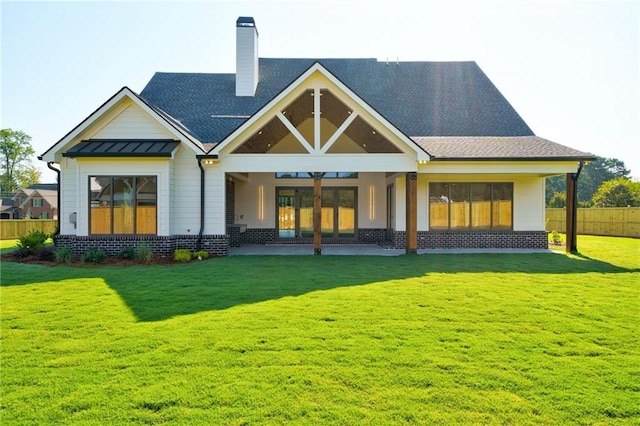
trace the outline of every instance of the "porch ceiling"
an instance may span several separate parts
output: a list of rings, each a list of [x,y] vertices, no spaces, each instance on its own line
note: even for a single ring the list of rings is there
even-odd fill
[[[400,149],[372,127],[367,121],[360,116],[356,116],[354,120],[347,126],[342,135],[348,137],[352,142],[340,142],[340,139],[326,151],[331,154],[349,152],[354,153],[403,153]],[[274,117],[268,123],[255,133],[233,152],[237,154],[245,154],[268,153],[290,133],[286,126],[278,117]],[[281,110],[282,115],[300,132],[310,146],[314,146],[313,135],[307,130],[306,135],[303,130],[303,124],[314,118],[314,90],[307,90],[286,107]],[[349,118],[353,111],[327,89],[323,89],[319,91],[321,96],[320,107],[321,120],[327,120],[334,128],[338,128]],[[290,147],[288,153],[303,153],[307,152],[301,144],[299,147]],[[322,147],[326,144],[331,135],[322,134]],[[280,149],[277,153],[283,153]]]

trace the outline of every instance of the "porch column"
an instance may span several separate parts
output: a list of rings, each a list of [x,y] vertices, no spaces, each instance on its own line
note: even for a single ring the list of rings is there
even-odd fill
[[[581,159],[576,173],[568,173],[566,177],[566,184],[567,188],[566,197],[566,252],[573,253],[577,253],[577,206],[578,202],[577,191],[577,186],[578,180],[585,163],[585,161]]]
[[[568,173],[566,176],[566,253],[573,253],[577,252],[577,178],[575,173]]]
[[[415,254],[417,251],[417,172],[409,172],[406,176],[406,254]]]
[[[318,172],[314,172],[314,182],[313,205],[313,235],[314,255],[321,255],[321,210],[322,206],[321,199],[322,190],[321,181],[322,173]]]

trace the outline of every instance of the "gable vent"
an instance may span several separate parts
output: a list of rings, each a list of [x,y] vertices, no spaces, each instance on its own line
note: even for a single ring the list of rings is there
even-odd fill
[[[258,82],[258,32],[253,17],[239,17],[236,22],[236,96],[254,96]]]

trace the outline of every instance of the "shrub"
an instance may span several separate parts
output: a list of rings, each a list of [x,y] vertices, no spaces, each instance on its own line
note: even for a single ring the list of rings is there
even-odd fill
[[[204,250],[200,250],[193,253],[193,257],[199,260],[206,259],[209,257],[209,253],[208,252]]]
[[[21,249],[26,249],[35,251],[42,248],[49,237],[49,235],[39,230],[33,230],[29,234],[18,237],[17,247]]]
[[[153,257],[153,252],[149,245],[145,243],[141,243],[138,247],[136,258],[139,262],[144,263],[150,263]]]
[[[550,236],[551,240],[554,245],[561,245],[563,242],[563,238],[561,234],[556,230],[553,230],[550,234]]]
[[[54,249],[53,247],[43,247],[37,251],[37,256],[40,261],[44,261],[51,262],[55,260],[55,256]]]
[[[104,249],[98,248],[92,248],[86,252],[82,255],[81,260],[86,263],[104,263],[107,259],[107,254]]]
[[[133,247],[129,246],[122,249],[117,255],[119,259],[135,259],[136,255],[135,250]]]
[[[17,248],[13,253],[13,255],[19,258],[25,258],[30,256],[33,255],[35,251],[29,248]]]
[[[61,246],[63,247],[57,247],[54,251],[54,256],[56,261],[62,263],[71,263],[73,259],[72,249],[70,247],[66,246]]]
[[[174,261],[179,262],[188,262],[191,260],[192,256],[189,250],[185,249],[178,249],[176,250],[175,250],[173,258],[174,258]]]

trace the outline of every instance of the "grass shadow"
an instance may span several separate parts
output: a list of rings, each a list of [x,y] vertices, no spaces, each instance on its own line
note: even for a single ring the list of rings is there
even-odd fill
[[[228,309],[237,306],[302,295],[316,291],[424,276],[431,273],[444,273],[448,274],[467,273],[577,274],[588,273],[620,273],[639,272],[640,270],[624,268],[584,256],[578,257],[545,253],[541,254],[476,254],[405,256],[395,257],[345,256],[242,256],[221,258],[181,265],[113,267],[48,267],[20,264],[2,265],[2,286],[7,286],[79,278],[101,278],[120,295],[139,321],[158,321],[177,316],[207,311]]]

